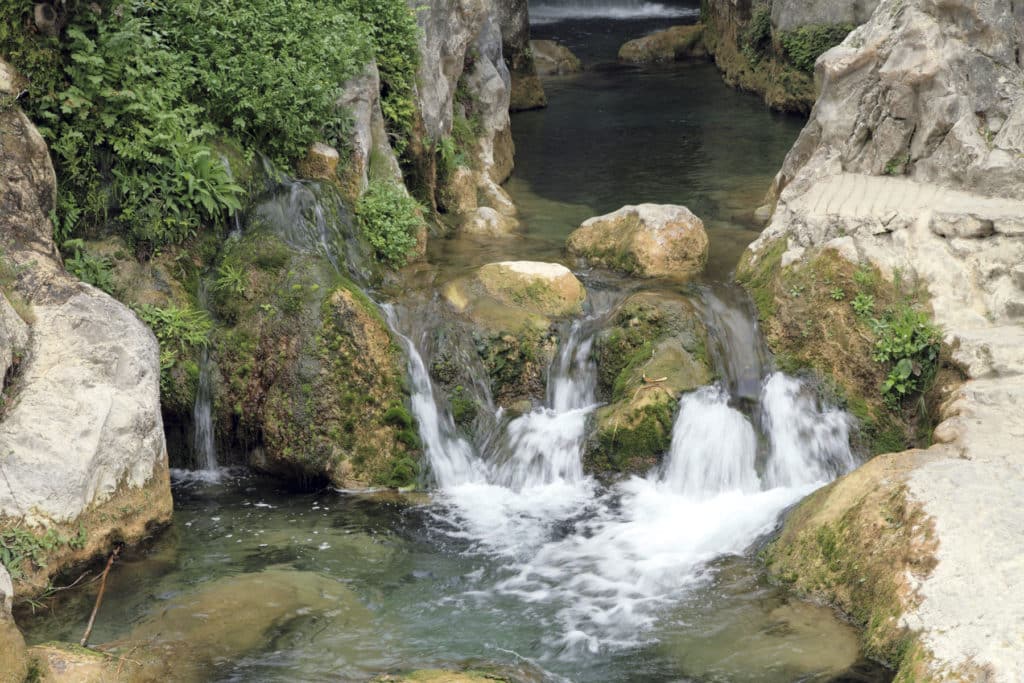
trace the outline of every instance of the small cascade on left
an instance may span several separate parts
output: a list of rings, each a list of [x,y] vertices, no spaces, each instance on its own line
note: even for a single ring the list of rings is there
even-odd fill
[[[200,354],[196,396],[193,408],[193,448],[197,469],[205,472],[214,473],[218,471],[218,465],[213,426],[213,377],[214,365],[208,345],[203,347]],[[207,284],[201,279],[197,299],[201,310],[208,311]]]

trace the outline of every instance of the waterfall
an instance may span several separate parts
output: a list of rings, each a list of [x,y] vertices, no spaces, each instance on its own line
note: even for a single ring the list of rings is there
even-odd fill
[[[530,22],[539,24],[576,19],[645,19],[695,17],[700,11],[691,7],[681,7],[671,2],[654,2],[643,0],[542,0],[530,3]]]
[[[762,382],[770,365],[770,355],[758,327],[756,312],[745,293],[737,286],[720,286],[702,291],[700,299],[706,324],[710,332],[709,351],[717,372],[723,377],[731,394],[737,398],[756,399],[760,394]]]
[[[212,381],[213,365],[208,347],[203,347],[200,358],[196,397],[193,408],[193,449],[196,459],[197,468],[206,471],[216,471],[218,467],[214,437],[212,413],[213,388]],[[207,290],[205,281],[200,280],[198,294],[198,302],[201,310],[208,311]]]
[[[713,576],[710,563],[724,555],[742,554],[761,536],[774,530],[781,511],[856,464],[848,443],[848,417],[840,411],[821,404],[800,380],[766,371],[769,363],[755,325],[744,318],[726,292],[704,295],[705,312],[714,336],[721,341],[716,358],[725,381],[682,395],[669,449],[660,467],[605,488],[583,472],[582,461],[592,412],[596,409],[596,371],[591,348],[608,315],[594,314],[571,324],[549,369],[546,404],[507,422],[498,437],[476,447],[458,434],[445,401],[432,385],[425,360],[432,323],[420,324],[420,333],[403,334],[399,311],[385,305],[386,318],[407,352],[413,394],[412,403],[432,475],[438,486],[432,513],[448,535],[468,543],[469,552],[499,555],[506,570],[483,590],[474,590],[474,598],[557,604],[557,614],[544,627],[544,644],[551,657],[586,657],[597,651],[641,646],[663,612]]]

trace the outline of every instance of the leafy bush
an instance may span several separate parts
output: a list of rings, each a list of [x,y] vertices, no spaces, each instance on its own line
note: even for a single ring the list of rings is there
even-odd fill
[[[356,211],[362,232],[374,249],[377,259],[393,267],[400,267],[406,264],[409,255],[417,243],[417,233],[423,224],[422,210],[418,203],[394,182],[386,180],[376,180],[371,182],[366,192],[359,202]]]
[[[882,387],[883,398],[891,405],[897,405],[904,399],[925,390],[934,377],[941,347],[941,331],[931,321],[927,314],[904,303],[880,320],[872,320],[872,327],[876,338],[873,357],[876,362],[890,365],[891,369]]]
[[[25,578],[26,562],[30,563],[31,567],[41,569],[46,567],[46,560],[50,552],[64,546],[76,549],[84,547],[86,539],[85,528],[80,526],[77,534],[70,536],[62,534],[54,527],[39,535],[20,527],[11,527],[0,531],[0,565],[6,567],[12,579],[18,581]]]
[[[73,239],[65,242],[61,249],[72,254],[64,260],[66,270],[83,281],[96,287],[109,294],[113,294],[114,286],[112,267],[109,259],[105,257],[92,255],[86,250],[84,241],[80,239]]]
[[[163,392],[168,392],[174,384],[170,373],[175,366],[194,350],[208,345],[213,323],[206,312],[188,306],[180,307],[172,305],[164,308],[151,305],[144,305],[136,308],[136,313],[152,329],[160,344],[161,386]]]
[[[794,30],[781,34],[780,40],[787,58],[797,68],[808,73],[813,73],[816,60],[822,54],[829,49],[841,43],[854,27],[848,24],[818,25],[802,26]]]
[[[382,74],[384,111],[393,130],[404,136],[412,129],[417,29],[414,13],[403,0],[257,0],[239,4],[186,0],[162,4],[147,0],[115,0],[107,3],[61,2],[63,35],[49,38],[34,27],[32,3],[0,0],[0,52],[30,80],[28,95],[20,100],[51,146],[61,190],[54,222],[58,244],[85,232],[115,231],[127,237],[141,255],[165,244],[187,241],[203,226],[215,225],[240,207],[243,189],[234,182],[211,141],[229,137],[241,142],[247,155],[261,150],[282,164],[296,160],[317,139],[343,147],[349,118],[337,105],[342,86],[375,54]]]
[[[741,49],[743,53],[751,63],[757,63],[769,53],[772,42],[771,19],[771,8],[768,2],[757,3],[752,9],[750,20],[740,38]]]
[[[344,6],[361,19],[373,44],[374,51],[381,78],[381,107],[391,133],[393,147],[400,155],[404,150],[412,130],[415,113],[413,95],[419,56],[417,44],[419,31],[414,12],[403,0],[344,0]]]

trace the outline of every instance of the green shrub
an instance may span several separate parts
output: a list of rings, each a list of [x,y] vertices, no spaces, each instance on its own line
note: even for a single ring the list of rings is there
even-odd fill
[[[371,182],[366,192],[359,201],[356,210],[361,230],[375,251],[376,257],[381,261],[393,267],[400,267],[406,264],[410,252],[417,246],[417,233],[423,224],[422,210],[418,203],[404,191],[402,187],[391,181],[385,180],[376,180]]]
[[[64,259],[64,264],[67,271],[83,281],[96,287],[109,294],[113,294],[114,286],[113,273],[110,260],[105,257],[92,255],[86,250],[84,241],[80,239],[72,239],[65,242],[62,246],[63,251],[70,252],[70,256]]]
[[[190,307],[167,306],[163,308],[150,305],[144,305],[136,308],[136,313],[152,329],[160,344],[161,388],[165,395],[172,390],[174,385],[171,373],[179,363],[188,359],[192,352],[208,345],[213,323],[206,312]]]
[[[941,345],[941,332],[925,312],[917,310],[907,304],[902,304],[881,319],[872,321],[872,328],[876,338],[873,355],[874,361],[890,365],[890,370],[882,387],[883,398],[891,405],[898,405],[906,398],[925,391],[933,379],[936,371]]]
[[[52,528],[39,535],[20,527],[11,527],[0,531],[0,565],[5,566],[14,582],[25,578],[26,569],[25,562],[30,563],[31,567],[41,569],[46,567],[46,560],[50,552],[64,546],[76,549],[84,547],[86,539],[85,528],[80,526],[78,533],[73,536],[67,536]]]
[[[769,3],[763,2],[755,5],[751,11],[751,18],[740,37],[741,50],[751,63],[756,63],[769,54],[772,42],[771,19],[771,8]]]
[[[781,33],[780,42],[789,61],[797,68],[808,73],[813,73],[816,60],[822,54],[829,49],[841,43],[854,27],[848,24],[818,25],[802,26],[792,31]]]

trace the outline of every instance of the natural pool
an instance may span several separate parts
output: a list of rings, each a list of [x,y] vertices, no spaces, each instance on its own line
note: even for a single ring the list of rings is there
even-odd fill
[[[741,403],[729,395],[729,359],[745,358],[759,341],[743,297],[725,284],[742,248],[757,235],[751,217],[802,122],[766,111],[758,99],[725,87],[711,64],[653,69],[605,67],[546,82],[550,108],[513,117],[518,167],[508,187],[521,211],[524,235],[507,240],[438,239],[430,248],[433,263],[455,271],[499,259],[561,260],[565,236],[587,217],[639,202],[684,203],[705,220],[712,240],[711,262],[701,286],[686,291],[715,315],[725,389],[696,392],[685,402],[668,468],[606,488],[579,472],[579,452],[594,401],[588,341],[603,319],[597,303],[588,320],[563,335],[562,351],[550,374],[548,406],[514,420],[504,419],[505,451],[530,457],[499,460],[484,439],[466,441],[447,428],[450,421],[416,361],[422,324],[394,312],[395,328],[410,337],[410,369],[422,435],[434,462],[447,466],[433,494],[297,492],[250,472],[178,473],[174,487],[176,510],[172,527],[150,547],[122,558],[112,573],[92,641],[118,643],[128,653],[139,642],[164,646],[181,662],[176,671],[182,680],[251,681],[363,681],[390,670],[486,663],[502,665],[523,680],[621,681],[886,681],[891,675],[860,657],[856,632],[828,610],[801,603],[769,583],[756,557],[758,544],[774,529],[779,512],[825,481],[852,466],[841,415],[806,398],[797,382],[757,365],[757,389]],[[589,14],[538,23],[535,34],[565,40],[590,64],[608,63],[621,40],[694,15],[682,4],[633,22],[607,13],[605,3],[579,1]],[[58,600],[54,613],[24,622],[29,640],[79,639],[95,596],[90,590]],[[617,284],[587,278],[587,283],[615,289]]]

